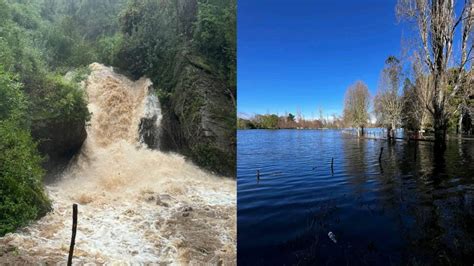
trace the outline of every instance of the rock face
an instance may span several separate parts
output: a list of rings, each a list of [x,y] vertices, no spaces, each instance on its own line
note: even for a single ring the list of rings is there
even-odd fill
[[[145,143],[149,148],[154,149],[159,149],[161,145],[160,146],[161,132],[161,123],[162,117],[161,110],[158,98],[154,93],[150,93],[145,100],[143,117],[140,119],[139,128],[139,135],[141,143]]]
[[[33,124],[32,129],[32,135],[39,143],[38,148],[41,154],[47,158],[43,164],[43,165],[48,172],[47,179],[51,179],[56,173],[62,171],[69,161],[80,149],[87,136],[87,133],[85,128],[86,124],[85,121],[75,121],[73,122],[46,122]]]
[[[184,54],[179,56],[175,73],[176,85],[172,91],[170,101],[166,103],[162,103],[164,112],[162,142],[162,149],[176,149],[188,155],[199,165],[227,176],[235,176],[235,127],[236,123],[235,108],[231,95],[227,93],[226,83],[216,74],[198,58]]]

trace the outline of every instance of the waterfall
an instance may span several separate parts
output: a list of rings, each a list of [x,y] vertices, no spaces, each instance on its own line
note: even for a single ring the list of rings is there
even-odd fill
[[[140,143],[146,144],[150,148],[160,148],[160,138],[161,132],[160,128],[162,117],[161,109],[159,103],[158,98],[154,93],[150,93],[145,97],[144,110],[143,117],[141,118],[139,128],[140,139]]]
[[[160,123],[162,117],[159,101],[152,91],[152,83],[147,77],[134,81],[114,72],[113,68],[95,63],[90,65],[91,73],[84,85],[88,98],[91,121],[87,128],[88,136],[81,150],[59,182],[47,186],[48,193],[53,203],[54,210],[38,221],[19,232],[0,238],[0,245],[13,245],[21,256],[12,257],[12,261],[21,263],[42,261],[63,263],[66,259],[71,227],[71,204],[79,203],[79,214],[75,253],[75,263],[149,263],[182,264],[235,263],[236,229],[236,181],[215,176],[200,169],[177,154],[162,152],[153,148],[159,148]]]

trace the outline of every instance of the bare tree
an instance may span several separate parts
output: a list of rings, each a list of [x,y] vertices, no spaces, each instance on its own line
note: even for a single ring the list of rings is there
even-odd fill
[[[319,116],[319,121],[320,121],[322,125],[321,127],[326,127],[327,122],[324,118],[324,113],[322,107],[320,107],[318,108]]]
[[[418,29],[421,40],[423,52],[423,62],[427,66],[429,73],[428,77],[432,80],[430,83],[432,93],[431,102],[425,106],[432,116],[434,125],[435,135],[435,140],[439,143],[445,143],[448,119],[451,114],[447,107],[448,103],[460,90],[461,82],[465,73],[464,69],[468,63],[472,59],[471,54],[473,47],[472,37],[473,11],[473,5],[471,0],[465,0],[461,13],[457,16],[455,12],[455,0],[398,0],[397,9],[397,15],[401,18],[405,18],[415,21]],[[453,45],[457,31],[460,31],[460,49],[459,53],[461,57],[455,66],[459,70],[454,80],[453,90],[449,91],[448,80],[447,74],[449,65],[453,59]]]
[[[387,128],[387,138],[392,140],[395,136],[394,133],[397,127],[401,122],[401,118],[403,106],[402,97],[400,94],[401,67],[400,62],[395,56],[389,56],[385,62],[385,66],[381,73],[381,77],[377,93],[374,99],[374,109],[378,123]]]
[[[344,110],[344,119],[350,126],[358,128],[358,134],[363,136],[364,132],[364,128],[368,122],[369,116],[368,112],[370,100],[370,97],[367,85],[361,81],[357,81],[347,89],[345,97]]]

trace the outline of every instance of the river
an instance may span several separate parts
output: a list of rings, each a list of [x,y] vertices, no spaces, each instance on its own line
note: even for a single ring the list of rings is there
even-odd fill
[[[142,118],[154,117],[158,132],[161,114],[156,97],[151,91],[151,81],[145,78],[134,81],[116,73],[112,68],[95,63],[90,66],[92,73],[84,83],[89,103],[88,107],[93,116],[87,129],[88,136],[80,152],[57,182],[47,185],[46,189],[53,203],[53,211],[38,221],[0,239],[0,254],[2,262],[18,264],[43,263],[65,263],[68,254],[72,220],[72,203],[79,203],[77,235],[73,262],[78,264],[93,263],[98,264],[162,263],[175,265],[188,264],[235,264],[236,250],[236,202],[235,181],[229,178],[219,177],[203,171],[180,155],[148,149],[141,141],[139,126]]]

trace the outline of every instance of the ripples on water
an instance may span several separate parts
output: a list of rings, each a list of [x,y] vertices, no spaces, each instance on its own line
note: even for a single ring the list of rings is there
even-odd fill
[[[362,140],[338,131],[326,130],[244,130],[238,132],[238,265],[255,264],[287,265],[296,264],[346,264],[353,265],[376,264],[463,264],[472,265],[474,261],[474,159],[474,141],[450,141],[445,152],[435,155],[433,144],[428,142],[398,142],[392,144],[379,140]],[[334,233],[338,243],[333,243],[328,236],[329,231]],[[380,147],[384,147],[381,165],[378,161]],[[260,181],[255,177],[258,168],[261,174]],[[334,168],[331,172],[331,158],[334,158]]]

